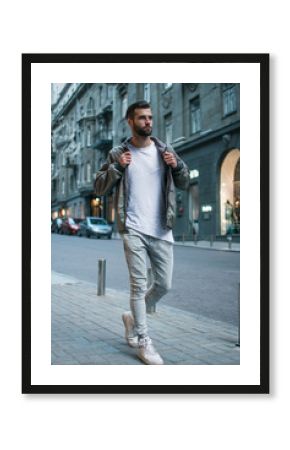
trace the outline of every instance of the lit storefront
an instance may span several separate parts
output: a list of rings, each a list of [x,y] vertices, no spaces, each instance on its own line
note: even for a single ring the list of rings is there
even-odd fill
[[[220,226],[222,235],[231,234],[239,234],[240,230],[240,149],[232,149],[225,157],[221,165],[220,188],[220,212],[221,210],[220,219],[221,217]]]
[[[214,132],[208,135],[206,139],[198,141],[191,145],[185,144],[177,148],[178,152],[188,166],[190,173],[190,185],[187,191],[176,191],[177,213],[181,205],[184,210],[184,214],[178,214],[174,231],[175,240],[186,239],[190,240],[199,239],[226,239],[230,234],[235,240],[239,240],[240,232],[240,160],[239,137],[239,124],[235,123],[230,129],[231,135],[227,134],[227,140],[224,139],[225,134]]]

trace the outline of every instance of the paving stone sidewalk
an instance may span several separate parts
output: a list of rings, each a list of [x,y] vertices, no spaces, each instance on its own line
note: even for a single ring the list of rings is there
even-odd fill
[[[124,328],[121,316],[124,311],[128,310],[129,294],[106,288],[106,296],[97,296],[97,289],[95,285],[65,275],[52,272],[52,305],[51,316],[52,322],[51,363],[55,365],[129,365],[144,364],[136,357],[136,350],[128,346],[124,337]],[[147,316],[151,338],[167,365],[236,365],[240,363],[240,349],[236,344],[238,340],[238,329],[231,325],[213,320],[166,305],[165,299],[157,305],[157,313]]]

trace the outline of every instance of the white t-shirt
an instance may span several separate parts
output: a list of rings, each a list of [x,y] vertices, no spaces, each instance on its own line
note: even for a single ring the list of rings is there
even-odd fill
[[[166,196],[166,180],[165,165],[160,153],[153,142],[151,145],[143,148],[137,148],[128,143],[128,148],[132,156],[132,160],[128,167],[128,198],[126,227],[134,229],[147,235],[171,242],[174,242],[173,238],[172,231],[166,227],[166,206],[165,202]]]

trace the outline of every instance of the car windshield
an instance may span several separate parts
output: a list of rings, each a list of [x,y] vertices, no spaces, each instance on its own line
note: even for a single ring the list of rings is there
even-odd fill
[[[74,225],[75,223],[74,219],[72,218],[68,218],[68,222],[70,225]]]
[[[107,225],[107,223],[104,219],[98,218],[93,218],[89,219],[89,220],[92,225]]]

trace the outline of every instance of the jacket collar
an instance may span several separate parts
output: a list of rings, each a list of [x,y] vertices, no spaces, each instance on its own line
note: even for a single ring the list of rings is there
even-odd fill
[[[167,145],[156,137],[152,136],[151,135],[151,140],[155,143],[156,147],[162,152],[163,152],[167,149]],[[127,146],[131,141],[132,137],[128,137],[121,145],[121,146],[124,151],[127,147]]]

